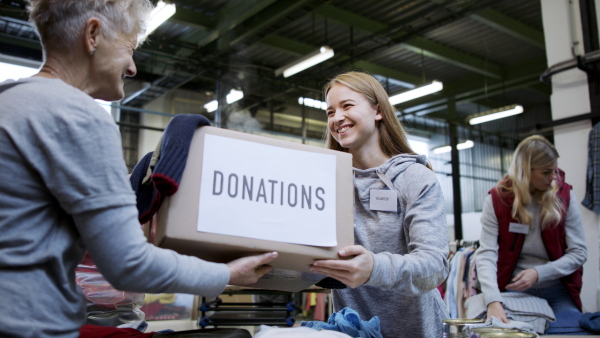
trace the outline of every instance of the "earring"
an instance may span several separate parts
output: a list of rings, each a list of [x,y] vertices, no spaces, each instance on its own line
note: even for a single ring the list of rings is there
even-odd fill
[[[93,56],[95,54],[96,50],[97,49],[93,49],[89,54],[91,56]]]

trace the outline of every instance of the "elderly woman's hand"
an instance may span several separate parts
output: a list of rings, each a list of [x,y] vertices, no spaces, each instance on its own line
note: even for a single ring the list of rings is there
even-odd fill
[[[506,287],[508,290],[521,292],[526,290],[532,287],[537,283],[538,279],[538,273],[534,268],[530,268],[522,271],[519,273],[512,279],[513,283],[508,284]]]
[[[362,246],[358,245],[355,245],[342,248],[338,254],[342,257],[348,257],[355,256],[347,260],[316,260],[309,269],[313,272],[320,273],[336,279],[351,288],[355,288],[367,282],[371,275],[374,265],[372,253]]]
[[[240,258],[226,264],[230,270],[230,277],[229,284],[236,285],[243,285],[256,283],[262,276],[272,270],[272,268],[266,264],[274,260],[278,256],[277,252],[271,252],[260,255],[251,256]]]

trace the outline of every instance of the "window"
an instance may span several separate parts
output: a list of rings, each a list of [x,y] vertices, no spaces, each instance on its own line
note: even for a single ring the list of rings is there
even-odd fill
[[[37,68],[23,66],[2,62],[0,62],[0,82],[4,82],[6,80],[11,79],[15,80],[26,77],[30,77],[38,72]]]
[[[0,62],[0,83],[10,79],[15,80],[23,78],[29,77],[38,73],[39,65],[35,66],[31,61],[25,60],[26,63],[31,63],[31,66],[26,66],[5,62]],[[100,106],[110,114],[111,114],[111,102],[104,101],[100,100],[96,100]],[[4,59],[9,57],[1,57]]]
[[[408,135],[408,140],[411,147],[416,153],[421,154],[422,154],[428,157],[429,147],[429,143],[427,139],[425,138],[410,135],[409,137]]]

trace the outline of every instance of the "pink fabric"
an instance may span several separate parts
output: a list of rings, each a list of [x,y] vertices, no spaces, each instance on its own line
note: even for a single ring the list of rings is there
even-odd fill
[[[445,281],[437,287],[438,291],[439,291],[442,298],[443,299],[444,299],[445,289],[445,287],[446,281]]]
[[[476,262],[474,257],[472,257],[470,261],[470,265],[469,269],[470,269],[468,277],[469,283],[468,288],[468,292],[467,297],[469,297],[473,296],[477,294],[476,286],[477,280],[476,266]],[[475,253],[472,254],[475,255]]]
[[[322,293],[317,293],[316,299],[316,303],[314,311],[313,318],[315,320],[321,321],[325,321],[325,295]]]

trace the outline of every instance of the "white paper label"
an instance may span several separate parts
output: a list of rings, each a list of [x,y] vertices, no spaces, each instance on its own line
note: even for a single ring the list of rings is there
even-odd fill
[[[197,231],[242,237],[298,244],[329,247],[337,246],[336,231],[336,155],[317,153],[267,145],[248,141],[208,134],[205,135]]]
[[[372,189],[370,192],[370,210],[382,211],[386,211],[397,212],[397,200],[398,198],[397,191],[393,190],[385,190]]]
[[[529,230],[529,226],[525,224],[515,223],[511,222],[509,225],[509,232],[516,233],[524,234],[528,234]]]

